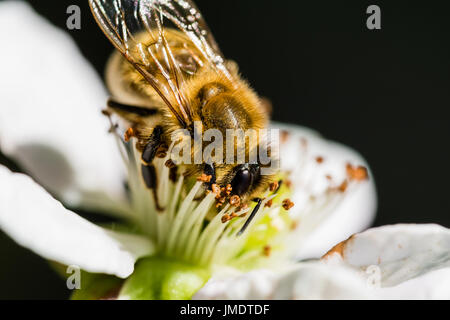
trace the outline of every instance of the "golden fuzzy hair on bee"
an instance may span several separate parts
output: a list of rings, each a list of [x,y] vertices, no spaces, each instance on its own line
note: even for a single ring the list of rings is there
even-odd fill
[[[193,76],[185,74],[185,80],[180,89],[183,93],[192,112],[192,120],[204,122],[204,130],[213,129],[261,129],[267,127],[268,117],[259,98],[246,81],[242,79],[238,73],[237,65],[230,61],[226,63],[233,78],[233,82],[222,74],[218,73],[207,65],[199,68]],[[180,128],[180,124],[153,87],[146,80],[120,53],[116,52],[112,56],[107,64],[106,75],[106,83],[114,99],[128,104],[135,105],[145,108],[157,109],[159,114],[159,120],[165,128],[165,135],[169,136],[174,131]],[[154,124],[155,120],[119,110],[112,110],[128,121],[135,127],[136,134],[144,140],[152,133],[150,122]],[[202,95],[210,96],[216,88],[219,100],[213,110],[203,110],[207,101],[202,100]],[[220,113],[230,114],[226,109],[234,102],[235,117],[230,117],[229,120],[233,120],[238,117],[240,121],[221,121]],[[173,34],[180,39],[179,31],[166,31],[169,40]],[[170,104],[176,105],[177,101],[169,99]],[[138,145],[146,144],[143,142]]]
[[[175,99],[176,95],[168,94],[165,101],[140,71],[120,53],[116,51],[107,63],[106,82],[114,100],[137,108],[129,107],[123,109],[113,105],[111,111],[117,114],[128,123],[132,130],[130,130],[137,139],[136,147],[142,153],[149,144],[156,127],[162,128],[160,138],[166,148],[174,144],[192,144],[185,147],[190,150],[191,159],[195,158],[192,139],[184,139],[194,136],[194,129],[199,130],[194,124],[201,123],[200,132],[195,132],[202,135],[209,129],[215,129],[221,132],[224,138],[227,134],[227,130],[231,129],[249,131],[253,130],[258,134],[258,130],[266,128],[268,124],[268,114],[261,100],[249,85],[239,74],[237,65],[232,61],[225,61],[224,65],[229,72],[227,76],[215,70],[214,66],[208,63],[200,63],[190,60],[186,60],[187,69],[182,69],[182,80],[178,89],[184,104],[180,106],[180,101]],[[179,61],[183,61],[186,50],[199,56],[202,56],[185,35],[176,30],[166,29],[164,33],[166,41],[170,44],[170,50]],[[236,164],[231,164],[220,161],[215,166],[216,183],[224,185],[231,183],[235,173]],[[248,138],[243,140],[236,139],[236,143],[232,146],[235,156],[238,149],[245,150],[246,160],[250,157],[250,151],[258,149],[261,138],[257,135],[256,140]],[[152,74],[153,79],[162,83],[168,79],[160,72],[156,72],[159,62],[146,63],[146,71]],[[185,167],[185,176],[196,176],[201,175],[205,165],[196,163]],[[260,192],[267,188],[273,177],[269,175],[259,177],[258,184],[251,193]],[[182,108],[189,113],[189,123],[182,123],[168,104],[181,111]],[[177,141],[172,141],[174,134],[180,129],[188,130],[189,134],[185,137],[178,135]],[[137,37],[143,44],[151,46],[148,33]],[[223,149],[225,155],[227,146],[226,139],[223,139]],[[202,140],[203,148],[208,144]],[[156,111],[148,116],[149,110]]]

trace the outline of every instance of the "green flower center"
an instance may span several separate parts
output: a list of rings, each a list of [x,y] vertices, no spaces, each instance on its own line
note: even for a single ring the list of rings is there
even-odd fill
[[[135,271],[125,283],[120,292],[121,298],[137,300],[173,300],[171,299],[179,300],[190,299],[194,293],[202,287],[210,277],[209,271],[197,266],[191,265],[167,258],[155,256],[142,259],[136,264]]]
[[[211,269],[220,266],[230,266],[243,270],[249,269],[257,264],[265,264],[269,259],[273,250],[282,249],[277,238],[291,229],[292,222],[287,211],[282,208],[282,200],[291,192],[284,184],[276,194],[268,190],[260,196],[263,200],[250,225],[242,235],[237,234],[245,223],[256,204],[250,204],[248,208],[237,207],[229,203],[223,204],[218,210],[215,193],[205,193],[202,182],[193,178],[185,179],[182,173],[183,168],[178,168],[178,178],[174,183],[170,178],[170,168],[165,165],[168,158],[158,158],[154,160],[157,177],[157,185],[155,190],[150,190],[145,186],[141,176],[139,154],[129,143],[126,147],[127,166],[129,173],[130,196],[133,215],[133,224],[138,228],[140,232],[151,238],[156,244],[158,256],[200,267],[204,269]]]

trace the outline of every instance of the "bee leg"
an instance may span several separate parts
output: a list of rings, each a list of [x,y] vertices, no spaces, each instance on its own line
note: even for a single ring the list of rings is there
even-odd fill
[[[208,189],[211,190],[212,186],[212,185],[216,183],[215,169],[214,169],[213,165],[207,164],[205,164],[204,169],[204,174],[207,175],[211,176],[211,178],[208,184]]]
[[[153,164],[142,164],[141,167],[141,171],[144,182],[147,188],[152,190],[153,194],[156,204],[156,208],[158,211],[162,211],[165,209],[160,206],[157,196],[156,192],[157,178],[155,167]]]
[[[153,109],[142,106],[138,106],[125,104],[118,102],[110,98],[107,102],[107,106],[112,109],[119,112],[133,114],[139,116],[151,116],[157,114],[157,109]]]
[[[143,163],[141,167],[142,176],[147,188],[152,190],[156,204],[156,208],[160,211],[164,210],[159,203],[156,191],[157,183],[157,177],[155,168],[152,162],[156,155],[157,150],[161,144],[162,127],[158,126],[153,129],[151,136],[150,134],[149,140],[147,144],[144,148],[141,158]]]
[[[242,235],[245,230],[246,230],[250,223],[253,219],[258,211],[262,203],[263,199],[259,198],[256,198],[252,200],[258,203],[256,205],[253,209],[249,217],[243,226],[237,234],[237,236],[238,236]]]
[[[142,164],[141,167],[142,176],[145,184],[149,189],[155,189],[157,181],[156,172],[155,168],[153,164]]]
[[[148,164],[152,162],[154,159],[156,155],[156,153],[158,149],[161,144],[162,128],[161,126],[156,126],[153,130],[153,131],[149,138],[148,142],[144,148],[141,158],[143,162]]]

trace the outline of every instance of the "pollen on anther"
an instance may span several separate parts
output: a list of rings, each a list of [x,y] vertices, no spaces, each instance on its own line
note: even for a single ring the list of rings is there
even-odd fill
[[[124,134],[124,138],[125,142],[129,142],[130,139],[135,136],[135,131],[134,133],[133,127],[132,129],[131,127],[127,129]]]
[[[201,176],[197,177],[197,181],[201,181],[202,182],[207,183],[211,181],[212,177],[211,175],[207,175],[203,173],[202,172]]]
[[[221,219],[222,223],[226,223],[227,222],[231,219],[230,215],[226,214],[224,215],[223,215]]]
[[[348,186],[348,182],[346,180],[342,182],[337,189],[339,190],[337,191],[344,192],[347,190]]]
[[[225,192],[227,195],[231,195],[230,194],[232,190],[232,188],[231,184],[227,184],[227,186],[225,188]]]
[[[284,183],[288,188],[291,188],[292,186],[292,181],[290,180],[285,180]]]
[[[165,166],[171,169],[176,167],[176,164],[170,159],[169,159],[165,162]]]
[[[271,208],[270,207],[272,206],[273,202],[273,200],[271,199],[265,203],[265,207]]]
[[[221,197],[221,188],[216,184],[212,184],[211,187],[212,192],[216,195],[216,199],[220,199]]]
[[[286,210],[287,210],[291,209],[294,205],[294,204],[290,199],[286,199],[282,201],[282,207]]]
[[[226,199],[225,197],[217,197],[216,195],[216,202],[217,200],[216,208],[220,207],[225,203]]]
[[[368,179],[368,169],[362,166],[352,166],[349,162],[346,167],[347,172],[347,176],[352,180],[358,181],[362,181]]]
[[[275,181],[276,182],[272,182],[269,187],[269,190],[272,192],[276,191],[278,189],[279,185],[279,183]]]
[[[292,221],[291,226],[290,224],[290,229],[293,230],[295,230],[298,226],[298,221],[294,221],[296,220]]]
[[[167,145],[163,144],[162,145],[161,144],[157,150],[156,155],[157,158],[165,158],[167,155],[168,148]]]
[[[288,140],[289,136],[289,132],[285,130],[281,130],[281,142],[284,143]]]
[[[167,153],[163,151],[159,151],[156,153],[156,157],[159,158],[165,158],[167,155]]]
[[[271,246],[269,245],[265,245],[263,248],[263,255],[267,257],[269,257],[271,253]]]
[[[239,207],[240,205],[240,201],[241,203],[240,197],[238,195],[234,195],[230,198],[229,202],[232,206]]]

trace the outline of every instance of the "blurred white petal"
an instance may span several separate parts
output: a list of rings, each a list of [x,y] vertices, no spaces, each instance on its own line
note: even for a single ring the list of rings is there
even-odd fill
[[[392,287],[409,280],[426,274],[432,271],[450,267],[450,230],[437,225],[410,225],[400,224],[370,229],[362,233],[355,235],[334,247],[323,259],[328,263],[334,265],[344,264],[363,271],[372,266],[379,268],[381,277],[381,287]],[[441,280],[449,283],[450,279],[450,272],[445,272],[447,278]],[[427,279],[423,282],[417,281],[411,283],[425,284],[433,278]]]
[[[355,166],[360,165],[368,168],[367,163],[357,152],[343,145],[324,139],[312,130],[298,126],[276,123],[272,123],[273,127],[282,129],[288,134],[281,146],[281,166],[283,170],[288,170],[293,172],[292,180],[294,191],[293,201],[296,205],[290,210],[290,214],[300,216],[300,222],[297,229],[297,235],[294,239],[296,248],[296,257],[300,259],[309,258],[317,258],[326,253],[329,248],[353,234],[367,228],[372,222],[375,216],[377,200],[373,176],[369,169],[369,180],[360,182],[350,188],[337,201],[337,205],[333,202],[308,209],[312,205],[311,196],[321,195],[331,183],[327,176],[332,177],[332,182],[337,186],[346,178],[346,164],[350,163]],[[321,163],[315,160],[321,158]],[[319,203],[321,198],[317,197]]]
[[[352,270],[344,267],[335,267],[328,266],[320,262],[312,262],[298,264],[292,270],[288,270],[276,272],[261,269],[242,274],[236,276],[213,278],[201,289],[194,295],[193,299],[239,299],[243,300],[254,299],[361,299],[373,298],[373,290],[367,285],[365,280]]]
[[[438,270],[432,271],[421,276],[411,279],[392,287],[388,287],[380,288],[377,294],[379,298],[388,299],[427,299],[434,300],[439,299],[450,300],[450,268],[444,268]]]
[[[111,274],[124,278],[130,275],[134,269],[134,262],[140,257],[151,254],[154,250],[154,246],[148,239],[139,236],[108,231],[93,224],[69,210],[65,209],[62,204],[50,196],[45,190],[26,175],[11,172],[6,168],[0,165],[0,228],[20,245],[26,247],[45,258],[68,265],[78,265],[81,269],[91,272]]]
[[[449,258],[450,250],[449,230],[435,225],[409,226],[399,225],[372,229],[354,236],[349,240],[337,246],[322,261],[299,263],[284,270],[256,270],[246,273],[222,275],[218,273],[201,289],[195,294],[194,299],[387,299],[450,299],[450,275]]]
[[[27,3],[19,1],[0,2],[0,37],[5,45],[0,52],[0,148],[7,155],[11,157],[41,184],[58,197],[73,206],[103,206],[105,200],[109,210],[112,206],[107,202],[123,199],[124,168],[112,136],[108,134],[108,121],[100,112],[106,103],[107,95],[101,80],[83,57],[74,42],[67,33],[58,29],[36,14]]]
[[[200,300],[220,300],[224,299],[233,300],[244,300],[251,299],[258,300],[269,299],[273,292],[275,284],[278,278],[278,274],[270,270],[260,269],[241,274],[224,276],[217,276],[210,279],[203,288],[198,291],[193,297],[193,299]]]
[[[317,299],[324,300],[331,299],[335,300],[360,299],[369,299],[374,297],[372,288],[366,283],[365,279],[361,277],[350,269],[342,267],[332,267],[324,265],[319,262],[301,264],[294,270],[280,277],[274,289],[272,299],[296,299],[294,300]]]

